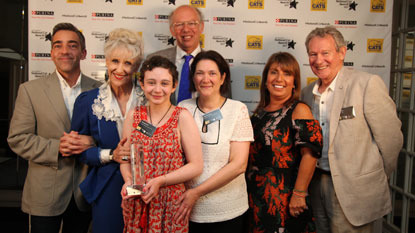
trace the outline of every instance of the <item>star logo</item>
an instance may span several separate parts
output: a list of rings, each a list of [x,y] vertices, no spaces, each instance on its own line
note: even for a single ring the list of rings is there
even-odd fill
[[[227,7],[230,6],[234,7],[234,4],[236,0],[228,0],[227,3]]]
[[[177,0],[169,0],[168,5],[173,4],[171,5],[175,5],[175,1]]]
[[[296,43],[296,42],[293,41],[295,40],[291,40],[288,44],[288,49],[291,49],[289,48],[296,49],[294,48]]]
[[[232,48],[232,43],[233,45],[234,39],[233,41],[230,37],[226,42],[226,43],[225,47],[229,47],[228,46]]]
[[[352,41],[348,43],[347,46],[347,50],[349,50],[353,51],[353,48],[355,45]]]
[[[170,37],[168,40],[168,44],[166,45],[173,45],[174,46],[175,39],[173,38],[175,37]]]
[[[350,2],[349,9],[349,10],[353,10],[356,11],[356,6],[358,5],[354,0],[351,4]]]
[[[288,8],[294,8],[295,10],[298,3],[296,0],[292,0],[294,1],[290,1],[290,7]]]
[[[52,41],[52,37],[51,33],[48,33],[45,37],[45,41],[49,41],[47,40]]]
[[[112,0],[105,0],[105,2],[109,2],[112,3]]]

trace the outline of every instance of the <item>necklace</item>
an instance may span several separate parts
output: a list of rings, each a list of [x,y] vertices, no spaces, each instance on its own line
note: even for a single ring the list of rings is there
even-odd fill
[[[171,104],[168,109],[163,116],[158,122],[155,126],[157,127],[158,124],[162,121],[169,111],[172,105],[173,104]],[[149,105],[149,113],[150,123],[153,124],[152,122],[151,115],[151,110]]]

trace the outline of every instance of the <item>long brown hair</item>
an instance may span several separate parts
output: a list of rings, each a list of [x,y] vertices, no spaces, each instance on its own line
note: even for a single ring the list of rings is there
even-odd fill
[[[296,59],[290,53],[284,52],[279,52],[271,55],[266,64],[263,71],[260,89],[260,100],[258,105],[254,112],[256,113],[260,110],[265,108],[270,102],[270,93],[267,87],[267,83],[268,73],[272,64],[277,63],[280,68],[284,71],[289,73],[289,74],[294,76],[294,85],[293,92],[290,98],[284,103],[285,105],[295,100],[299,100],[301,88],[301,83],[300,70],[299,65]]]

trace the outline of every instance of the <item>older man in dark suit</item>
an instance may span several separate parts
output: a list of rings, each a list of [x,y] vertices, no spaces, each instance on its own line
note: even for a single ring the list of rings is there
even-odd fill
[[[20,85],[8,136],[8,142],[12,150],[21,157],[29,161],[28,171],[23,190],[22,205],[23,212],[28,213],[30,218],[30,233],[58,233],[63,222],[62,232],[80,233],[87,232],[90,221],[89,209],[80,192],[78,185],[86,177],[87,167],[81,164],[73,157],[63,157],[60,153],[60,137],[70,130],[70,122],[75,98],[83,91],[98,87],[100,83],[89,78],[82,74],[80,68],[80,61],[86,58],[85,38],[76,27],[69,23],[60,23],[53,28],[51,56],[57,70],[47,77],[27,82]]]

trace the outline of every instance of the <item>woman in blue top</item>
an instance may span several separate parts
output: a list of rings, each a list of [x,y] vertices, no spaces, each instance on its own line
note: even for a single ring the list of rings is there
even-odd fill
[[[133,82],[133,75],[137,70],[141,63],[143,51],[142,40],[138,34],[126,29],[114,29],[109,35],[104,49],[108,74],[108,81],[98,88],[81,94],[75,102],[71,127],[73,131],[65,136],[73,140],[77,138],[81,140],[86,138],[93,141],[84,143],[90,144],[89,148],[80,153],[79,160],[90,167],[89,174],[80,186],[82,192],[87,201],[92,204],[93,232],[106,233],[115,233],[123,231],[123,219],[121,205],[121,188],[124,183],[119,168],[119,163],[126,163],[129,159],[129,148],[124,145],[126,139],[121,140],[123,122],[128,111],[141,103],[144,97],[141,89]],[[80,135],[90,135],[86,137]]]

